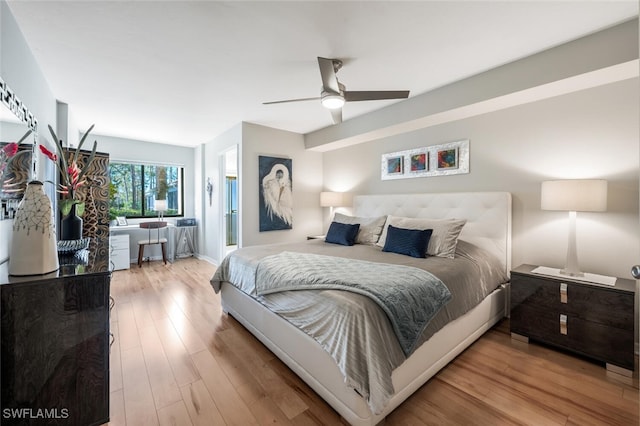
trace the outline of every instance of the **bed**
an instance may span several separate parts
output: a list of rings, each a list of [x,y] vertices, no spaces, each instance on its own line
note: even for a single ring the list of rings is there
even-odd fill
[[[213,288],[221,293],[223,310],[235,318],[261,341],[352,425],[372,425],[380,423],[393,410],[505,315],[509,273],[511,265],[511,195],[503,192],[478,192],[474,193],[452,193],[358,196],[354,198],[353,218],[385,218],[381,237],[391,238],[389,223],[396,224],[427,223],[431,220],[447,222],[454,220],[464,222],[456,236],[455,253],[418,259],[383,251],[380,243],[343,246],[315,240],[293,244],[281,244],[243,248],[225,258],[212,279]],[[332,289],[296,289],[272,293],[260,293],[265,275],[262,268],[266,261],[282,255],[348,263],[360,266],[375,263],[391,264],[400,268],[432,270],[453,294],[430,318],[410,348],[389,337],[397,333],[395,321],[385,321],[387,311],[361,294]],[[363,327],[376,330],[364,338],[346,338],[342,325],[343,317],[351,317],[352,313],[342,315],[343,310],[353,309],[377,325]],[[458,271],[467,271],[463,278]],[[436,240],[435,232],[429,246]],[[418,225],[406,228],[420,229]]]

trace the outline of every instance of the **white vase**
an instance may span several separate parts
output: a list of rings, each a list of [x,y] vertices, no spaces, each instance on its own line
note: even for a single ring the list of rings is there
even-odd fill
[[[14,220],[10,255],[9,260],[9,274],[15,276],[38,275],[50,273],[59,269],[56,236],[53,219],[51,203],[44,191],[42,182],[36,181],[30,181],[27,186],[24,196],[18,207]]]

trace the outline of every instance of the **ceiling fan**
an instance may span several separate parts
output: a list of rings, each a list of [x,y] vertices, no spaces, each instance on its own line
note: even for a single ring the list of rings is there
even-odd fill
[[[397,91],[347,91],[344,85],[338,81],[336,74],[341,68],[343,64],[341,60],[317,57],[322,81],[321,97],[316,97],[264,102],[263,105],[314,100],[321,100],[322,105],[330,110],[334,124],[342,123],[342,107],[345,102],[394,99],[403,99],[409,96],[409,90]]]

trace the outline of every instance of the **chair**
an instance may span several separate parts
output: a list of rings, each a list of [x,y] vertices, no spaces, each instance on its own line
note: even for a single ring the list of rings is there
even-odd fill
[[[167,227],[167,222],[159,221],[154,221],[152,222],[146,222],[140,223],[140,228],[148,229],[148,238],[143,240],[139,240],[138,243],[139,247],[138,252],[138,266],[141,268],[144,251],[145,246],[149,245],[160,244],[162,249],[162,255],[165,266],[167,262],[166,253],[166,248],[167,238],[160,238],[160,228],[164,228]],[[152,229],[157,229],[157,237],[152,239],[151,232]]]

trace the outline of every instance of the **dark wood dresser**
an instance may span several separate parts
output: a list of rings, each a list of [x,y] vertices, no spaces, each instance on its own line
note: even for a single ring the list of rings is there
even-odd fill
[[[110,276],[108,242],[92,240],[90,248],[74,255],[60,257],[61,270],[50,274],[27,277],[8,277],[8,261],[0,266],[0,381],[1,387],[0,416],[2,425],[98,425],[109,421],[109,310]]]
[[[635,281],[628,279],[617,278],[615,286],[594,284],[576,280],[569,277],[554,277],[536,274],[530,272],[537,267],[533,265],[522,265],[511,272],[511,314],[510,325],[513,338],[528,341],[529,338],[577,353],[604,363],[609,370],[629,376],[634,371],[634,315]]]

